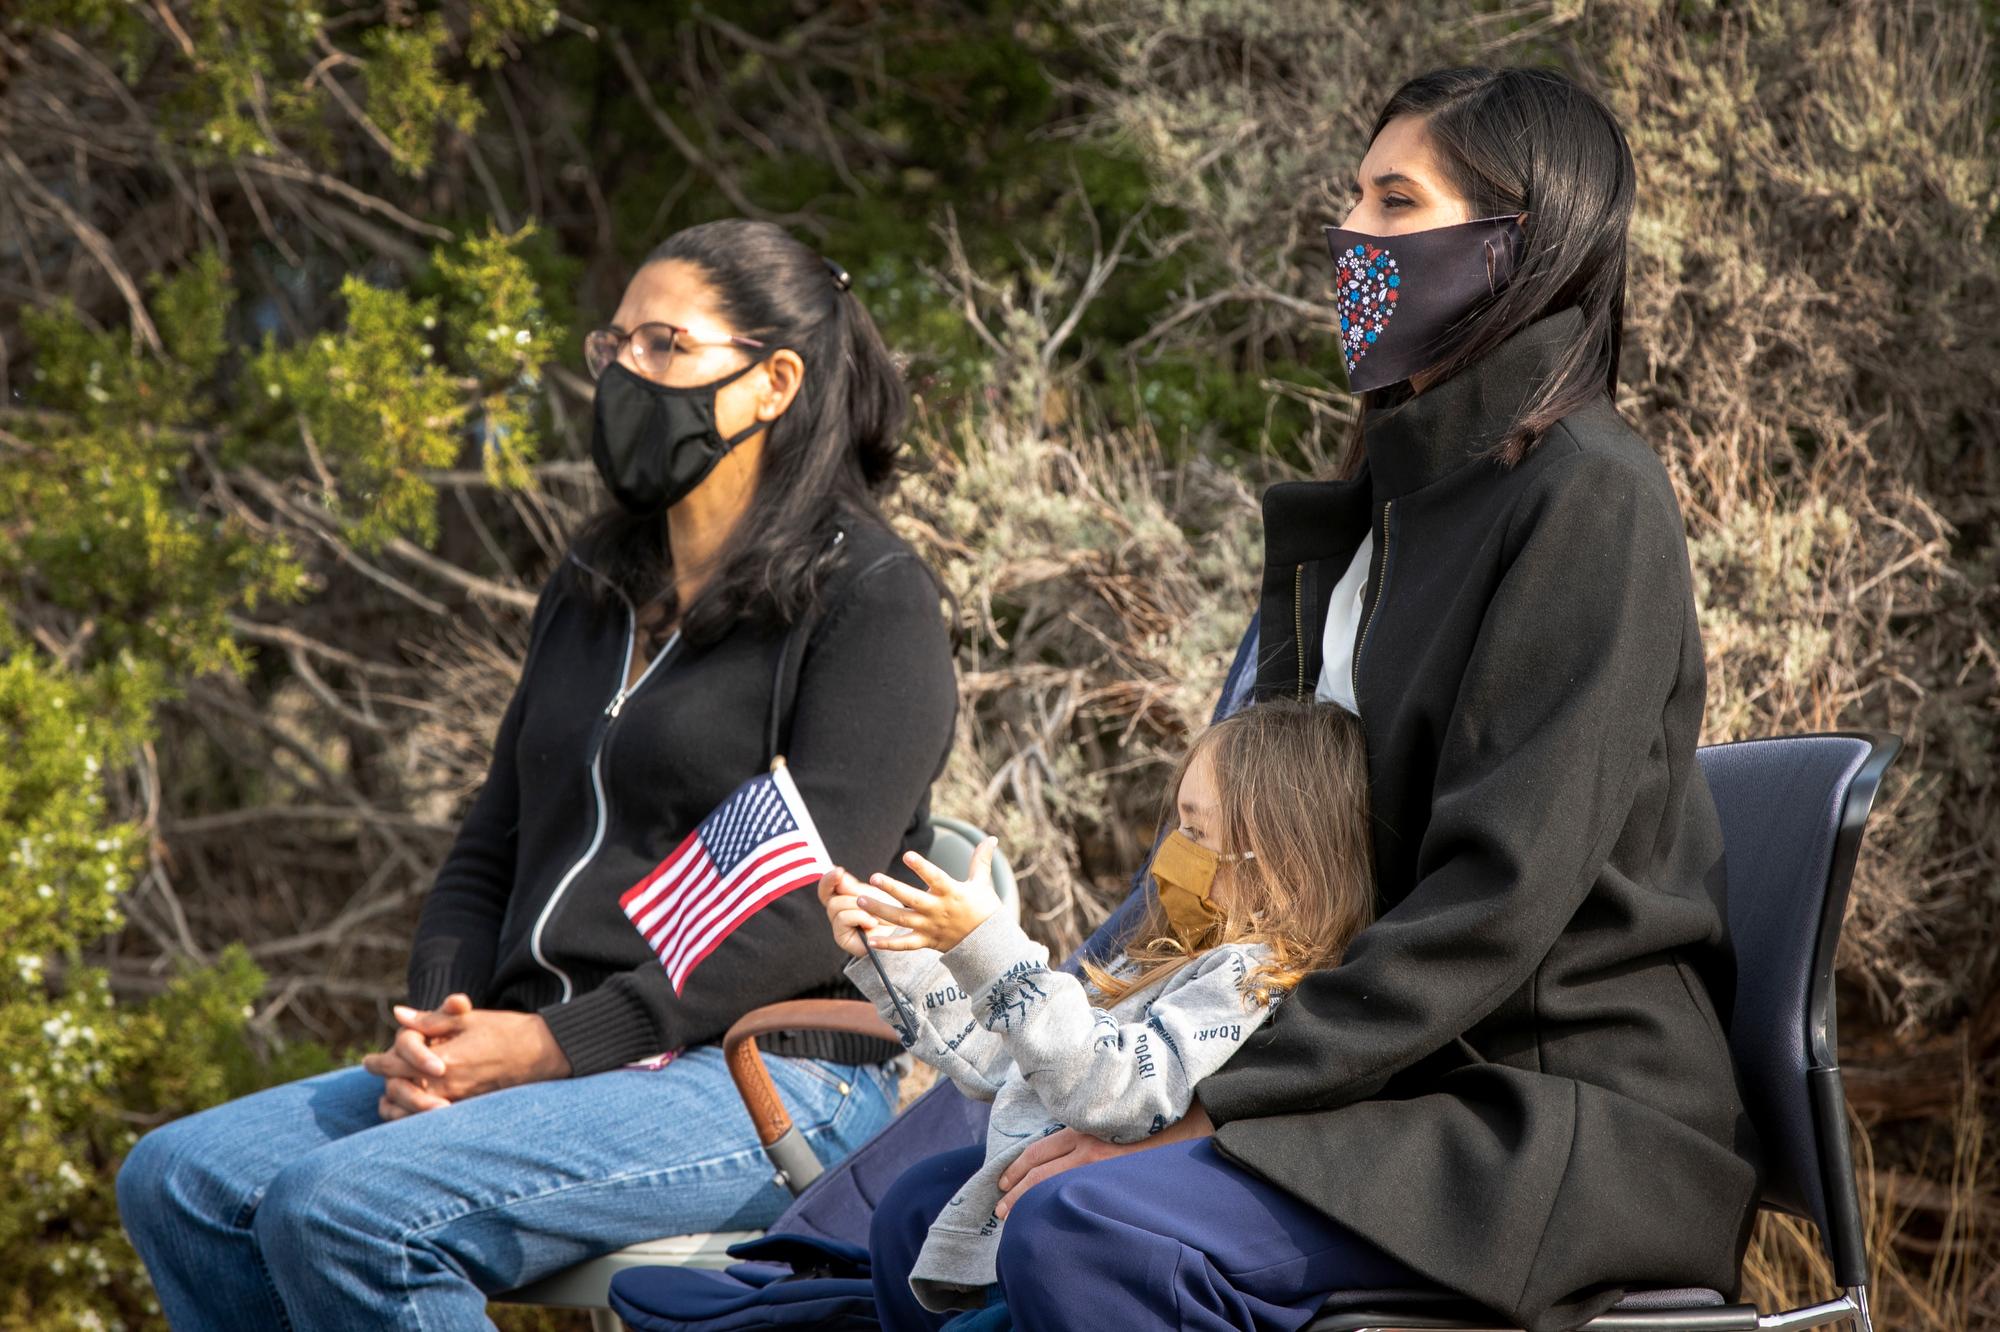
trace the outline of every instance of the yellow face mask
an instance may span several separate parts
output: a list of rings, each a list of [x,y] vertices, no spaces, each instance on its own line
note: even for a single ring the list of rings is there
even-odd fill
[[[1159,900],[1178,941],[1190,949],[1199,947],[1224,921],[1224,914],[1211,898],[1212,884],[1220,863],[1250,858],[1250,853],[1229,857],[1202,846],[1177,830],[1170,832],[1156,852],[1149,870],[1156,881]]]

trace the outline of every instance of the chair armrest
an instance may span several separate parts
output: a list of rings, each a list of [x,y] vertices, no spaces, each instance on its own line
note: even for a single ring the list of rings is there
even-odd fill
[[[758,1036],[781,1031],[818,1030],[872,1037],[900,1046],[901,1038],[881,1019],[870,1001],[830,999],[785,1001],[760,1007],[739,1018],[726,1032],[722,1043],[729,1072],[748,1110],[761,1143],[768,1149],[792,1130],[792,1122],[755,1042]]]
[[[1756,1306],[1740,1304],[1651,1309],[1611,1309],[1582,1325],[1578,1332],[1754,1332],[1762,1325]],[[1453,1314],[1448,1302],[1440,1312],[1346,1309],[1319,1316],[1308,1325],[1304,1332],[1415,1332],[1434,1328],[1443,1332],[1516,1332],[1501,1318],[1471,1310]]]

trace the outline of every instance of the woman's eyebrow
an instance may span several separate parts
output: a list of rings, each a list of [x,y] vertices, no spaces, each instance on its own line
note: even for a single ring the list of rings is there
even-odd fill
[[[1386,189],[1396,185],[1411,186],[1421,188],[1420,183],[1414,179],[1400,172],[1392,171],[1374,176],[1373,183],[1377,189]]]

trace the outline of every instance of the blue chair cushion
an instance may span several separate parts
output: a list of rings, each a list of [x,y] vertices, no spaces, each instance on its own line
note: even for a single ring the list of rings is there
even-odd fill
[[[873,1329],[879,1326],[874,1311],[868,1252],[864,1246],[805,1233],[773,1232],[731,1247],[729,1253],[743,1261],[723,1272],[667,1267],[638,1268],[619,1273],[612,1281],[609,1305],[630,1326],[642,1332],[743,1332],[749,1329],[804,1327],[835,1329]]]
[[[654,1267],[627,1270],[613,1279],[609,1300],[612,1310],[637,1332],[746,1332],[750,1329],[807,1327],[835,1332],[874,1332],[878,1327],[870,1281],[865,1277],[787,1277],[752,1285],[729,1273],[695,1269]]]

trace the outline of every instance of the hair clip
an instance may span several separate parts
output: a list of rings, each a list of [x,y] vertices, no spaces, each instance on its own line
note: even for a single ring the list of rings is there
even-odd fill
[[[829,258],[822,258],[832,277],[835,288],[840,291],[848,291],[853,283],[849,272],[836,262]]]

